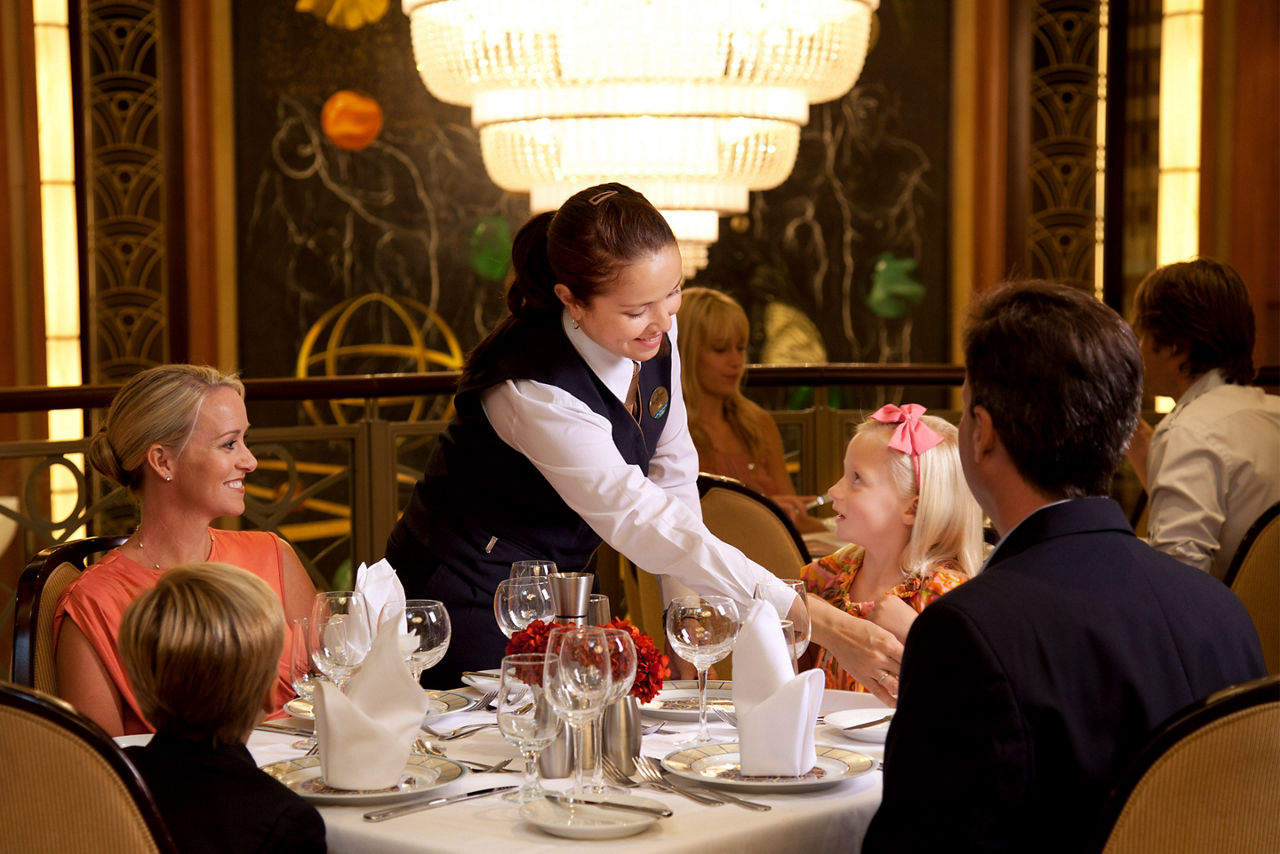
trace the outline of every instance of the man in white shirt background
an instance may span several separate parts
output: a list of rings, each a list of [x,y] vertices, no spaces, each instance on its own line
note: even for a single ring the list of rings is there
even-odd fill
[[[1151,545],[1185,563],[1223,578],[1247,530],[1268,507],[1280,500],[1280,398],[1250,385],[1255,374],[1252,356],[1255,339],[1255,319],[1247,289],[1236,272],[1226,264],[1204,258],[1158,267],[1143,280],[1135,294],[1132,324],[1141,344],[1146,392],[1176,398],[1176,406],[1154,429],[1140,420],[1127,455],[1149,496],[1148,538]]]

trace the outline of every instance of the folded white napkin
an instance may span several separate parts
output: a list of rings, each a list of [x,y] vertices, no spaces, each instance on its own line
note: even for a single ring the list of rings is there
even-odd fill
[[[315,697],[315,726],[323,778],[333,788],[355,790],[379,789],[397,785],[428,707],[428,697],[410,674],[399,648],[398,635],[394,630],[379,631],[361,668],[352,678],[345,694],[329,681],[321,681]]]
[[[824,692],[824,674],[815,668],[795,676],[777,610],[766,602],[756,600],[739,633],[733,649],[733,699],[738,721],[741,769],[745,776],[799,776],[815,766],[814,727]]]
[[[365,601],[371,632],[376,632],[379,624],[379,617],[385,610],[388,617],[395,611],[403,612],[406,599],[403,587],[394,568],[383,558],[371,566],[367,566],[362,562],[357,569],[355,585],[355,590],[362,595]]]

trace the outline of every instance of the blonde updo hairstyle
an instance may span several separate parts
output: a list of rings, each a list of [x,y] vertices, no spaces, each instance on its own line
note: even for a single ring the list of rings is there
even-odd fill
[[[207,394],[220,387],[230,387],[243,399],[244,386],[236,376],[224,374],[211,367],[176,363],[147,369],[132,377],[115,396],[102,426],[90,441],[87,454],[90,465],[104,476],[130,490],[135,496],[142,485],[147,450],[157,443],[180,454],[194,427],[201,406]]]
[[[879,440],[889,454],[891,476],[901,495],[918,497],[914,526],[902,559],[902,569],[908,575],[924,574],[941,562],[949,563],[966,576],[973,577],[980,569],[983,557],[982,514],[965,481],[958,451],[958,429],[946,420],[932,415],[922,415],[920,421],[942,436],[942,441],[919,456],[919,487],[911,454],[888,449],[887,445],[898,424],[884,424],[869,418],[857,426],[855,435],[870,434]]]
[[[702,455],[712,450],[712,445],[696,415],[699,411],[705,394],[697,375],[698,354],[705,349],[722,344],[746,346],[750,329],[749,319],[740,304],[729,295],[709,288],[695,286],[683,288],[681,305],[677,313],[678,343],[681,361],[681,380],[686,408],[690,414],[689,427],[695,446]],[[734,432],[743,443],[752,459],[759,459],[766,437],[756,419],[752,416],[752,406],[739,387],[723,403],[724,417]]]
[[[281,602],[266,582],[246,570],[225,563],[203,562],[179,565],[162,574],[156,586],[144,592],[127,607],[122,618],[118,643],[125,670],[144,717],[156,730],[192,740],[214,739],[218,743],[238,743],[256,724],[269,702],[285,640],[285,623]]]

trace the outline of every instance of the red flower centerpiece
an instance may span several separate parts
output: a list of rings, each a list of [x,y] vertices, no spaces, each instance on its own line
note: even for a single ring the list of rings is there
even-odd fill
[[[615,618],[603,627],[625,630],[630,634],[637,653],[636,675],[630,694],[643,703],[649,702],[661,690],[664,679],[670,675],[668,657],[660,652],[650,636],[623,618]],[[552,630],[560,626],[554,623],[535,620],[524,629],[516,632],[511,638],[505,650],[504,655],[524,653],[541,653],[546,651],[548,638]]]

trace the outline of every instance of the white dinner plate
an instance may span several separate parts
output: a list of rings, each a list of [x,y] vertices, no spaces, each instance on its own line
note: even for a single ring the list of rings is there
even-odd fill
[[[414,797],[444,786],[470,772],[464,767],[440,756],[412,754],[408,757],[401,783],[394,788],[374,790],[349,790],[332,788],[326,785],[321,775],[320,757],[308,756],[261,765],[261,770],[278,780],[306,800],[317,805],[371,805],[391,803]]]
[[[671,720],[697,720],[699,711],[699,698],[696,680],[667,680],[662,690],[649,702],[640,705],[640,711],[653,717]],[[714,706],[728,712],[733,712],[732,682],[724,680],[707,680],[707,693],[708,718],[712,719],[710,709]]]
[[[452,692],[433,690],[426,691],[430,704],[423,720],[431,719],[466,708],[471,703],[471,699],[463,695]],[[283,707],[288,714],[301,719],[314,720],[314,703],[298,696],[285,703]]]
[[[546,832],[556,836],[579,839],[605,839],[629,836],[642,832],[657,821],[657,817],[628,811],[591,806],[559,804],[545,799],[538,799],[522,805],[520,809],[521,817]],[[620,794],[612,794],[599,798],[663,809],[665,804],[651,799]]]
[[[842,728],[878,720],[893,714],[893,710],[887,708],[872,708],[852,709],[830,713],[824,716],[824,721],[829,730],[843,738],[858,742],[884,744],[891,720],[862,729],[846,730]]]
[[[826,788],[869,771],[875,766],[872,757],[842,748],[825,745],[816,745],[817,761],[815,767],[800,777],[744,777],[741,773],[739,743],[706,745],[677,751],[662,759],[662,764],[670,773],[702,784],[749,791],[806,791]]]
[[[474,687],[483,692],[497,690],[499,686],[501,673],[500,669],[490,669],[462,675],[462,683]]]

